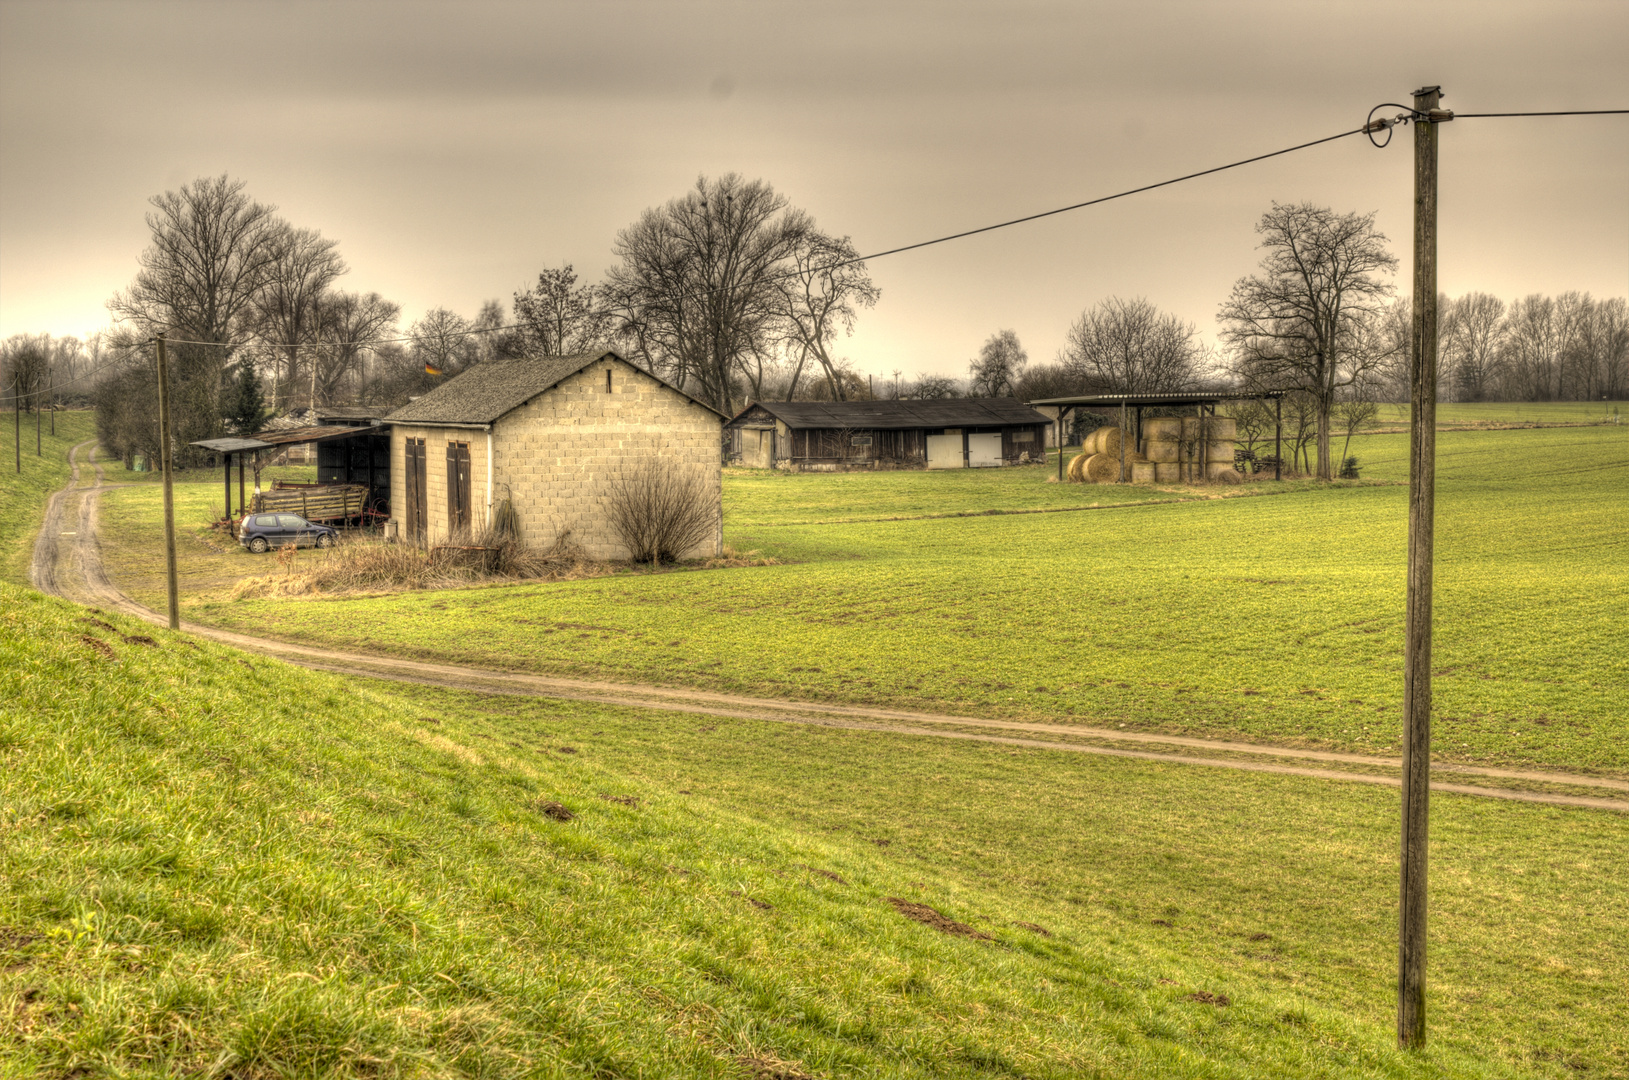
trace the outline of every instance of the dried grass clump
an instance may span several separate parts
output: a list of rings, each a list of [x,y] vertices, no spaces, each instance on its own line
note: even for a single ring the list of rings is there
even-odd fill
[[[548,549],[527,549],[505,531],[494,528],[472,536],[455,538],[451,544],[427,547],[369,539],[347,540],[310,558],[302,571],[251,578],[240,582],[232,593],[234,600],[324,594],[447,588],[495,582],[529,580],[552,581],[609,574],[612,567],[589,560],[571,540],[569,533],[560,535]]]
[[[726,544],[719,556],[708,559],[697,565],[699,569],[737,568],[780,565],[782,561],[773,557],[763,556],[757,551],[741,552]]]

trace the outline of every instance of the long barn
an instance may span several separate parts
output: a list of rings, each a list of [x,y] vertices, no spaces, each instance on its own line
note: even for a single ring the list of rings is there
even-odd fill
[[[993,467],[1043,461],[1050,418],[1011,398],[829,402],[758,402],[745,409],[727,424],[729,457],[733,465],[801,471],[842,471],[858,469]]]

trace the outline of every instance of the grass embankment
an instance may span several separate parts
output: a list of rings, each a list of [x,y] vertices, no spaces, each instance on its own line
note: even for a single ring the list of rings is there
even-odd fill
[[[567,703],[482,701],[449,692],[403,691],[307,672],[0,585],[0,1052],[8,1075],[950,1076],[1403,1077],[1622,1075],[1623,943],[1592,929],[1623,924],[1623,881],[1606,873],[1621,835],[1618,815],[1437,800],[1431,1049],[1417,1057],[1393,1050],[1389,987],[1392,797],[1289,778],[1235,777],[1187,769],[946,746],[883,735],[724,723]],[[929,904],[993,941],[951,935],[904,918],[886,898]]]
[[[23,447],[20,459],[16,457],[13,434],[8,423],[0,425],[0,433],[4,436],[0,458],[0,580],[26,585],[35,540],[41,526],[43,509],[50,495],[63,487],[72,475],[67,456],[73,446],[94,436],[94,414],[88,411],[64,411],[55,416],[56,435],[50,433],[51,418],[46,415],[39,456],[35,452],[34,417],[27,417],[22,427]]]
[[[787,566],[384,597],[274,602],[192,597],[186,614],[203,622],[300,641],[486,666],[1045,720],[1051,719],[1396,753],[1399,745],[1407,489],[1363,486],[1069,513],[790,525],[827,491],[839,518],[869,501],[889,515],[907,497],[918,507],[979,509],[981,485],[1006,483],[1037,501],[1059,490],[1035,469],[990,471],[729,479],[727,541],[787,561]],[[1629,610],[1619,600],[1629,579],[1629,442],[1618,428],[1443,433],[1439,443],[1435,665],[1436,750],[1441,759],[1629,772],[1629,721],[1621,705],[1629,679]],[[1406,435],[1373,435],[1353,442],[1371,477],[1391,482],[1406,477]],[[149,547],[145,580],[159,586],[157,551]],[[1134,494],[1106,486],[1081,497]]]

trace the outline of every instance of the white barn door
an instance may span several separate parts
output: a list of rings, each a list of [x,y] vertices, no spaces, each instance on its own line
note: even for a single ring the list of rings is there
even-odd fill
[[[967,436],[968,448],[968,467],[995,467],[1003,464],[1002,453],[1002,436],[998,433],[993,434],[971,434]]]
[[[964,468],[962,441],[962,435],[958,433],[953,435],[927,436],[927,469]]]

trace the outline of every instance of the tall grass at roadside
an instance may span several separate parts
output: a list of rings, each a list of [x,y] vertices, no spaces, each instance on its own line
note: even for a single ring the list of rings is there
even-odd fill
[[[610,565],[590,560],[565,532],[546,549],[527,548],[510,534],[490,529],[443,544],[425,545],[381,540],[375,537],[346,537],[330,548],[304,552],[285,547],[278,556],[282,571],[245,579],[232,588],[232,599],[450,588],[479,584],[530,581],[557,581],[612,573]]]

